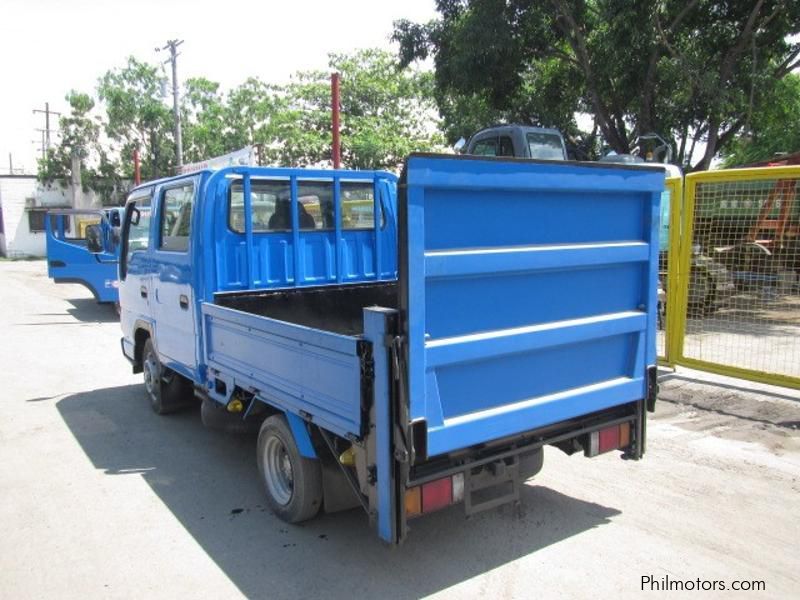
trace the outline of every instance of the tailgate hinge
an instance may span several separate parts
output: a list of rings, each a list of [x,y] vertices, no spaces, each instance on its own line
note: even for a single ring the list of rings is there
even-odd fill
[[[404,337],[399,335],[394,336],[392,335],[386,335],[384,341],[384,345],[390,349],[391,354],[393,377],[396,381],[400,379],[401,370],[400,365],[402,353],[402,348],[405,341]]]
[[[370,379],[374,379],[374,362],[372,348],[372,344],[366,341],[362,340],[358,342],[357,347],[360,363],[360,371],[362,380],[365,378]]]
[[[374,378],[375,373],[372,343],[365,340],[361,340],[357,342],[357,351],[359,358],[360,375],[361,409],[361,429],[360,434],[362,439],[367,435],[370,421],[370,412],[373,400]]]

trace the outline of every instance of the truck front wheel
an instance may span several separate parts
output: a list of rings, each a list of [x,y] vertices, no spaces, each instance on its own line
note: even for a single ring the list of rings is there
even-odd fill
[[[290,523],[298,523],[314,517],[320,510],[323,498],[322,475],[319,461],[302,457],[299,452],[285,418],[281,415],[275,415],[266,419],[261,426],[258,441],[257,457],[259,470],[270,507],[279,518]]]
[[[142,366],[145,388],[153,411],[160,415],[174,412],[190,404],[192,393],[191,386],[186,380],[176,373],[170,372],[161,364],[151,339],[148,338],[145,342],[142,354]]]

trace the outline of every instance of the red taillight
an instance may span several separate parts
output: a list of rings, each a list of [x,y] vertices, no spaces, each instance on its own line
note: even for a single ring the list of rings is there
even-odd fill
[[[422,485],[422,512],[424,513],[444,508],[452,503],[452,485],[451,478],[437,480]]]
[[[619,440],[620,436],[619,431],[619,427],[616,426],[599,431],[599,436],[598,449],[599,453],[603,453],[615,449],[619,447]]]
[[[592,457],[612,450],[626,448],[630,443],[630,423],[624,423],[619,425],[615,425],[589,434],[589,444],[585,451],[586,456]]]
[[[464,473],[457,473],[451,477],[435,480],[416,487],[408,488],[405,492],[405,508],[407,517],[411,517],[441,509],[463,500],[464,496]]]

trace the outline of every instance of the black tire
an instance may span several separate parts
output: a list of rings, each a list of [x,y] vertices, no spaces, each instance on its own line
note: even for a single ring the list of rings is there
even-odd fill
[[[305,458],[300,455],[293,436],[283,415],[274,415],[264,420],[259,433],[257,451],[257,459],[260,474],[269,505],[276,515],[283,520],[290,523],[298,523],[312,518],[318,514],[323,502],[322,471],[318,460]]]
[[[186,379],[162,366],[151,340],[148,338],[145,342],[142,355],[142,363],[145,388],[151,407],[156,414],[163,415],[175,412],[191,404],[193,394],[190,383]]]

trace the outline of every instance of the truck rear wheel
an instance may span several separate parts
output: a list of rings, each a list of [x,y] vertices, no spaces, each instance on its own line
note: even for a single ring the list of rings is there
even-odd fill
[[[323,498],[322,475],[319,461],[302,457],[300,454],[285,418],[281,415],[275,415],[266,419],[261,426],[258,439],[257,457],[259,470],[270,507],[279,518],[290,523],[298,523],[314,517],[320,510]]]
[[[161,364],[151,339],[148,338],[145,342],[142,355],[142,365],[145,388],[153,411],[160,415],[169,414],[187,406],[191,403],[192,392],[190,384],[182,377],[176,373],[170,372]]]

